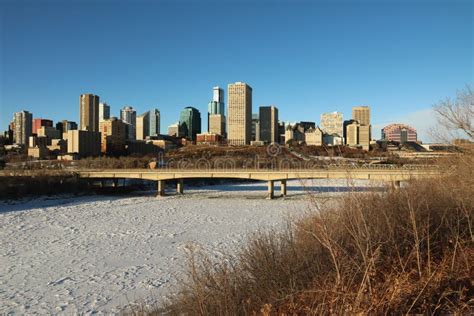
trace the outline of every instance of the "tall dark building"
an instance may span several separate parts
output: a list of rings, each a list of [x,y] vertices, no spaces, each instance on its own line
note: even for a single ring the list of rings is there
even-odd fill
[[[186,107],[181,111],[180,116],[180,124],[183,130],[186,137],[194,142],[196,139],[196,135],[201,133],[201,117],[200,113],[196,108],[192,107]]]
[[[271,143],[279,141],[278,132],[278,109],[274,106],[261,106],[259,109],[260,136],[260,140],[266,143]]]

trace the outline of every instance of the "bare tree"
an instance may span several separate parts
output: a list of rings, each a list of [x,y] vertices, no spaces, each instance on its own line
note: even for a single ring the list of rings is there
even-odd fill
[[[439,126],[445,131],[438,130],[437,135],[443,135],[444,140],[448,137],[452,139],[455,138],[466,138],[471,141],[474,141],[474,94],[472,89],[468,85],[465,88],[457,92],[456,100],[454,100],[447,98],[434,105],[434,112],[436,113]]]

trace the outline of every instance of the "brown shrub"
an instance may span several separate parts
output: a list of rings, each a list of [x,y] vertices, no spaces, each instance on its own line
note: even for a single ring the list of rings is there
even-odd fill
[[[247,314],[287,314],[400,313],[472,313],[474,309],[474,288],[473,284],[474,240],[473,230],[474,194],[473,155],[463,155],[458,158],[448,173],[437,179],[413,181],[401,189],[389,189],[383,193],[349,193],[337,206],[320,209],[312,215],[289,226],[284,232],[257,233],[236,256],[218,263],[199,253],[191,252],[189,277],[180,287],[170,303],[150,314],[224,315]]]

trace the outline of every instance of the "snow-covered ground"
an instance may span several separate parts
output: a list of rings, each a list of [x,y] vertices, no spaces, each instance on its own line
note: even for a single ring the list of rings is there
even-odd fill
[[[292,181],[288,183],[288,197],[282,199],[266,200],[266,183],[252,183],[210,186],[198,188],[185,188],[185,195],[156,198],[153,192],[120,196],[103,196],[42,198],[14,203],[0,202],[0,313],[27,314],[91,314],[96,312],[115,313],[132,302],[142,301],[150,304],[165,297],[183,274],[186,264],[186,246],[191,245],[197,246],[217,257],[240,246],[249,234],[258,230],[284,225],[288,219],[294,219],[311,210],[305,191],[312,188],[320,196],[336,196],[347,190],[347,182],[343,180],[317,180],[308,182]],[[371,186],[367,181],[354,181],[355,189]]]

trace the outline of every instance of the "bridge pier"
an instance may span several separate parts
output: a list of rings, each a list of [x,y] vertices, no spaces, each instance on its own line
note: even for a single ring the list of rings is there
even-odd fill
[[[157,183],[157,190],[158,188],[157,196],[161,196],[160,197],[165,195],[165,181],[163,180],[158,180]]]
[[[112,180],[113,182],[113,186],[114,188],[118,187],[118,179],[114,179]]]
[[[268,181],[268,192],[267,199],[273,199],[274,195],[274,182],[275,181],[272,180]]]
[[[183,194],[184,190],[184,180],[182,179],[178,179],[177,182],[177,193],[179,194]]]
[[[287,194],[287,180],[281,180],[281,194],[282,196],[286,196]]]

